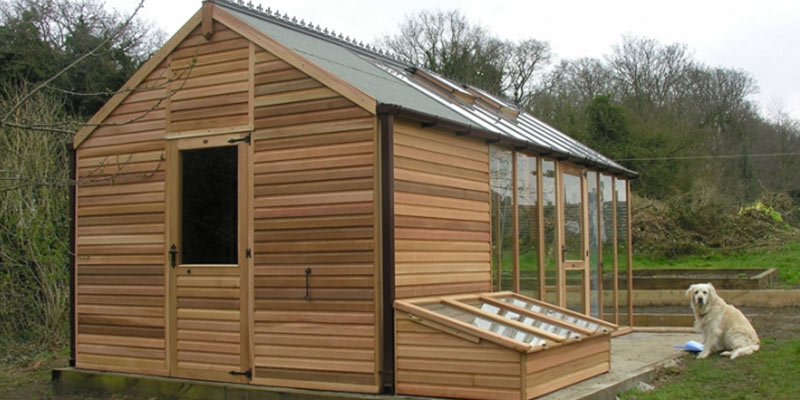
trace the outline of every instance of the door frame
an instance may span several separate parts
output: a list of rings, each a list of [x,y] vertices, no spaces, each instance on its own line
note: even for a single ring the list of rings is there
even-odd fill
[[[247,139],[252,134],[248,131],[220,134],[212,133],[187,136],[172,136],[167,138],[167,153],[166,184],[167,192],[165,221],[167,228],[165,265],[167,280],[165,287],[165,296],[167,313],[165,325],[167,341],[166,348],[169,376],[205,379],[236,383],[248,383],[252,379],[253,359],[253,292],[254,258],[252,252],[254,240],[253,205],[251,200],[253,192],[253,147]],[[177,350],[177,278],[181,265],[172,268],[169,250],[170,245],[180,243],[181,209],[181,172],[180,151],[194,149],[223,147],[236,146],[238,169],[237,175],[238,187],[237,244],[238,262],[235,268],[231,265],[193,265],[192,268],[210,268],[225,269],[238,268],[238,274],[230,274],[239,278],[240,363],[238,372],[244,373],[249,371],[250,375],[235,375],[213,372],[193,371],[189,373],[178,368]]]
[[[582,312],[589,315],[591,311],[590,302],[591,298],[589,258],[588,199],[588,186],[584,168],[579,167],[559,162],[557,170],[557,222],[557,241],[559,254],[556,258],[559,272],[559,306],[567,308],[567,271],[581,271],[582,281],[581,302]],[[566,260],[565,255],[565,216],[566,200],[564,196],[564,174],[575,176],[580,179],[581,217],[581,248],[582,259],[576,260]]]

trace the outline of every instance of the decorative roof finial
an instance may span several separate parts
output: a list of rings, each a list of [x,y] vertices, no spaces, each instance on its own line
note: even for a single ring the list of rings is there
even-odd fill
[[[253,1],[248,1],[248,5],[247,3],[248,8],[252,8],[250,9],[254,8],[254,6],[252,2]]]

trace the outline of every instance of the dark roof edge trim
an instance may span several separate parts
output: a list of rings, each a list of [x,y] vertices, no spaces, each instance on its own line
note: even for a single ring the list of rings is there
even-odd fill
[[[466,135],[486,140],[489,143],[496,143],[515,150],[528,150],[543,156],[570,162],[600,171],[605,171],[632,179],[638,178],[638,173],[624,168],[619,168],[609,165],[604,165],[584,157],[580,157],[537,145],[526,140],[516,139],[469,124],[465,124],[445,118],[404,107],[395,104],[379,103],[376,111],[378,116],[383,115],[391,115],[404,120],[419,123],[426,127],[436,127],[460,135]]]

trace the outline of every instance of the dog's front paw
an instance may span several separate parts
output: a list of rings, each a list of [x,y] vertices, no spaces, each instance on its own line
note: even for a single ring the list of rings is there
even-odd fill
[[[732,352],[730,351],[725,351],[720,353],[720,356],[726,357],[731,356]]]
[[[702,351],[704,352],[699,353],[696,358],[699,359],[703,359],[708,357],[710,353],[708,352]]]

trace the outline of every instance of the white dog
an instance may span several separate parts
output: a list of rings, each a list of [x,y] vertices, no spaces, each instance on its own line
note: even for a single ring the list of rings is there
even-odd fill
[[[760,341],[755,330],[741,311],[726,303],[722,298],[718,296],[712,284],[705,283],[691,285],[685,294],[691,298],[690,304],[695,316],[694,328],[703,334],[704,350],[696,357],[702,359],[715,352],[725,350],[720,354],[724,356],[730,356],[731,360],[741,356],[752,354],[760,349]]]

